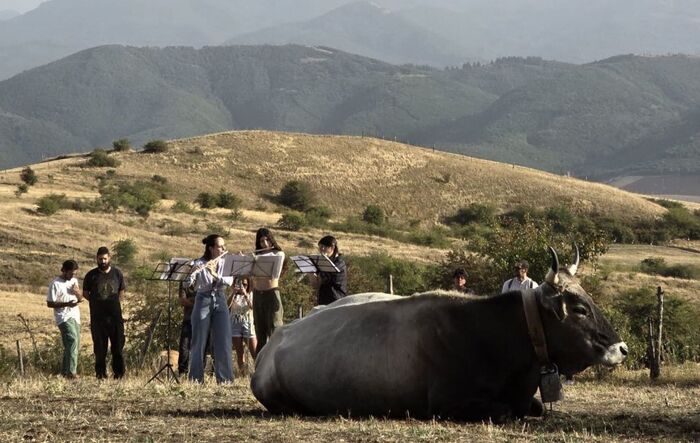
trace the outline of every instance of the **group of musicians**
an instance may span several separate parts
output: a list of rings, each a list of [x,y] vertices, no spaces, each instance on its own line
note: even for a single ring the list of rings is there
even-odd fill
[[[225,239],[217,234],[211,234],[202,240],[204,251],[201,257],[193,261],[191,271],[180,285],[180,302],[185,310],[180,339],[178,369],[181,375],[187,373],[190,381],[203,383],[205,355],[208,348],[213,356],[214,375],[219,384],[233,381],[232,344],[236,351],[239,370],[244,368],[244,344],[247,344],[253,359],[265,345],[275,330],[283,324],[283,309],[279,286],[280,274],[261,277],[236,277],[224,275],[224,260],[219,260],[226,252]],[[95,358],[95,371],[98,379],[106,378],[106,357],[109,343],[112,359],[112,373],[115,379],[123,377],[125,370],[123,351],[125,341],[121,302],[126,286],[122,272],[111,264],[111,253],[104,245],[96,253],[97,266],[85,275],[82,292],[75,276],[79,266],[71,259],[63,263],[60,276],[56,277],[49,286],[46,305],[54,310],[54,316],[64,344],[62,375],[67,378],[76,378],[80,333],[80,312],[77,305],[85,299],[89,300],[91,333]],[[347,295],[347,278],[346,267],[334,236],[325,236],[318,242],[319,252],[330,260],[340,272],[319,272],[310,276],[310,283],[317,290],[317,304],[327,304]],[[277,256],[285,264],[284,253],[269,229],[261,228],[256,231],[255,256]],[[281,274],[286,270],[283,264]]]

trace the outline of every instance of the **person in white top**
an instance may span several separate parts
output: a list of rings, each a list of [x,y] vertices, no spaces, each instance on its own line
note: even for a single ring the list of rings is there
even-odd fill
[[[78,305],[83,299],[75,274],[78,269],[78,264],[73,260],[66,260],[62,266],[60,276],[53,279],[49,286],[46,301],[47,307],[53,308],[55,321],[59,329],[64,347],[62,370],[61,374],[67,378],[77,378],[77,366],[80,342],[80,312]]]
[[[221,259],[226,250],[224,238],[216,234],[211,234],[201,241],[205,246],[203,256],[193,262],[193,271],[184,281],[184,287],[194,286],[196,294],[191,317],[192,332],[188,380],[199,383],[203,383],[204,377],[204,357],[208,337],[211,329],[214,364],[214,371],[217,383],[229,383],[233,381],[231,341],[231,327],[229,310],[226,297],[226,287],[230,287],[233,282],[233,276],[222,276],[225,261]]]
[[[538,287],[538,284],[527,276],[527,273],[529,268],[529,264],[526,260],[522,260],[515,263],[514,268],[515,277],[506,281],[503,285],[501,293],[520,290],[533,289]]]

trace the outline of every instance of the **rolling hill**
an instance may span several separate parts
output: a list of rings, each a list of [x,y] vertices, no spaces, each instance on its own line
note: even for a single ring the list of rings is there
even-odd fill
[[[255,46],[142,48],[118,46],[93,48],[0,82],[0,165],[5,167],[31,162],[45,157],[110,145],[113,140],[127,136],[136,146],[150,139],[182,137],[233,129],[265,129],[330,134],[368,134],[551,171],[604,180],[627,175],[698,175],[700,168],[697,140],[700,103],[700,58],[687,56],[642,57],[620,56],[581,66],[533,58],[504,58],[488,64],[471,64],[444,70],[412,66],[398,66],[328,48],[290,45],[282,46]]]

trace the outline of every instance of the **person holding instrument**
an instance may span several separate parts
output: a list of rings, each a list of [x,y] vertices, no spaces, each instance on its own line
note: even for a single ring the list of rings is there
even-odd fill
[[[275,329],[283,325],[283,308],[279,288],[279,275],[268,277],[255,277],[254,281],[253,308],[255,331],[258,341],[256,349],[257,355],[265,345],[273,333]],[[271,255],[284,257],[284,253],[275,240],[269,229],[265,228],[261,228],[256,231],[255,250],[255,254],[265,256]],[[284,272],[284,266],[281,271]]]
[[[46,301],[48,307],[53,309],[55,321],[59,329],[64,347],[61,376],[72,379],[77,378],[77,367],[80,342],[80,311],[77,305],[83,300],[75,274],[78,269],[78,264],[73,260],[67,260],[62,264],[61,275],[57,277],[50,283]]]
[[[326,305],[347,296],[347,276],[346,265],[339,251],[336,238],[329,235],[320,239],[318,243],[319,252],[330,260],[340,272],[336,273],[328,272],[320,272],[311,276],[311,283],[314,288],[317,288],[317,305]]]
[[[210,327],[212,331],[214,366],[214,373],[218,383],[228,383],[233,381],[231,346],[231,327],[225,287],[233,284],[233,276],[226,277],[221,275],[224,263],[221,259],[226,251],[224,239],[220,235],[211,234],[201,241],[206,246],[202,257],[194,261],[192,271],[185,281],[185,286],[194,286],[196,293],[195,300],[191,316],[192,334],[190,356],[189,380],[199,383],[203,383],[204,373],[204,358]]]
[[[238,369],[242,375],[244,368],[244,342],[245,340],[253,360],[255,360],[256,354],[257,341],[254,330],[253,307],[252,293],[250,293],[249,277],[244,276],[236,278],[229,306],[231,317],[231,326],[233,347],[236,354]]]

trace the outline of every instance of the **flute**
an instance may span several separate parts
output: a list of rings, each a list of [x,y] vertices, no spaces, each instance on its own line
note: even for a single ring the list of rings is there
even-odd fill
[[[208,269],[211,274],[214,278],[218,278],[217,269],[219,261],[229,252],[227,250],[220,255],[210,260],[205,264],[201,268],[197,269],[190,274],[191,276],[195,276],[204,269]]]

